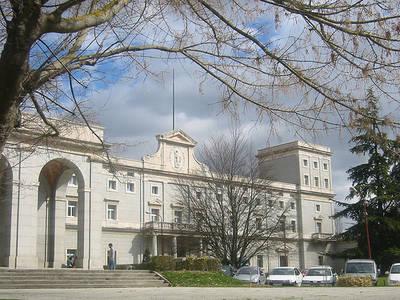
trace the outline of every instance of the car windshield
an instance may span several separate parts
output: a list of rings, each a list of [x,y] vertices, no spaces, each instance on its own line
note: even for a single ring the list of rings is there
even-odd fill
[[[355,262],[351,263],[347,263],[346,266],[346,273],[375,273],[374,268],[374,264],[369,262]]]
[[[331,271],[329,269],[321,268],[319,269],[310,269],[307,274],[307,276],[331,276]]]
[[[257,269],[253,267],[244,267],[240,269],[239,270],[237,274],[241,275],[248,274],[257,274]]]
[[[396,265],[392,266],[390,273],[393,274],[400,274],[400,265]]]
[[[294,275],[294,271],[293,269],[281,268],[277,268],[272,270],[271,275]]]

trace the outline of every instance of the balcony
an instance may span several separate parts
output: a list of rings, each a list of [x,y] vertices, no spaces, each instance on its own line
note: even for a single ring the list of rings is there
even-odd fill
[[[334,240],[334,236],[333,233],[314,233],[311,235],[311,239],[317,241],[330,241]]]
[[[144,228],[145,233],[154,233],[152,232],[163,234],[169,234],[186,233],[190,233],[192,234],[196,232],[196,227],[194,224],[184,223],[164,222],[153,221],[149,222],[146,222]]]

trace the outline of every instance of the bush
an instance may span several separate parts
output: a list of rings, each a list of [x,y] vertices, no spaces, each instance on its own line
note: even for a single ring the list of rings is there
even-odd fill
[[[171,271],[175,270],[175,261],[173,257],[169,256],[155,256],[151,257],[151,266],[153,270],[160,271]]]
[[[219,260],[215,258],[208,258],[207,263],[208,271],[220,271],[221,269],[221,264]]]
[[[336,285],[340,287],[363,287],[372,286],[373,284],[372,279],[370,276],[360,277],[341,276],[339,277],[338,277]]]
[[[212,258],[210,258],[205,256],[203,257],[187,257],[185,261],[182,263],[185,270],[194,271],[219,271],[220,269],[220,263],[218,259]]]

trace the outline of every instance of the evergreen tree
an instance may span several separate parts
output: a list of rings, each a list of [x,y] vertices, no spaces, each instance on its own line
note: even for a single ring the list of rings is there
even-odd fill
[[[352,168],[347,171],[352,182],[352,186],[346,199],[351,203],[338,203],[345,208],[335,216],[348,216],[356,222],[344,235],[357,241],[358,247],[355,255],[364,258],[368,257],[368,248],[366,224],[367,219],[372,256],[382,268],[387,268],[395,258],[400,258],[400,186],[400,162],[399,158],[400,142],[396,139],[391,139],[386,131],[388,124],[384,121],[378,121],[379,111],[378,101],[375,97],[372,90],[368,90],[368,107],[363,109],[363,115],[357,115],[351,124],[358,134],[350,140],[354,145],[350,150],[353,154],[363,155],[369,157],[366,162]]]

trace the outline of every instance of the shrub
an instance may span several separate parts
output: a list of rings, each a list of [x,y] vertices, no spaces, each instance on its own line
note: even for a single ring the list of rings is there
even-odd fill
[[[183,267],[185,270],[194,271],[219,271],[220,269],[220,263],[218,259],[212,258],[210,258],[205,256],[203,257],[187,257],[185,261],[182,263]]]
[[[220,271],[221,269],[221,264],[219,260],[215,258],[209,258],[208,257],[207,262],[208,271]]]
[[[151,257],[151,266],[153,270],[160,271],[171,271],[175,270],[175,261],[173,257],[169,256],[155,256]]]
[[[373,284],[372,279],[370,276],[360,277],[341,276],[339,277],[338,277],[336,285],[342,287],[355,287],[353,286],[363,287],[372,286]]]

